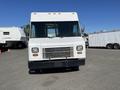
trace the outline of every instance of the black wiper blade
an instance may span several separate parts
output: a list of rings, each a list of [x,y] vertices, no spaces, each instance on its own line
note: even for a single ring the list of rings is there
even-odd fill
[[[60,38],[64,38],[66,36],[59,36]]]
[[[50,38],[55,38],[55,36],[51,36],[53,37],[47,37]]]
[[[59,37],[62,38],[64,38],[64,36]]]

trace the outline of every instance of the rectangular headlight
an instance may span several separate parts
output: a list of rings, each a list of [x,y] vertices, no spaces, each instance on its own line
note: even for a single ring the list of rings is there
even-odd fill
[[[82,51],[83,50],[83,46],[82,45],[78,45],[76,48],[77,51]]]
[[[31,49],[32,53],[38,53],[39,52],[39,48],[35,47],[34,47]]]

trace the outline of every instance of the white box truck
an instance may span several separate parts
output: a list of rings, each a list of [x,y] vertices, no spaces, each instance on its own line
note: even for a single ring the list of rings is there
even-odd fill
[[[23,29],[18,27],[0,27],[0,43],[1,47],[4,46],[5,47],[9,47],[22,48],[26,47],[27,43],[26,35],[25,34]]]
[[[29,73],[34,72],[34,71],[49,68],[63,68],[61,67],[67,68],[67,67],[71,68],[75,68],[79,70],[79,65],[83,65],[85,64],[86,54],[85,42],[81,34],[78,16],[76,12],[32,12],[31,15],[30,26],[31,24],[30,36],[28,44],[28,51],[29,59],[28,61]]]
[[[88,39],[89,43],[89,47],[105,47],[109,49],[119,49],[120,47],[120,30],[113,30],[115,31],[111,31],[101,32],[89,34],[89,38]]]

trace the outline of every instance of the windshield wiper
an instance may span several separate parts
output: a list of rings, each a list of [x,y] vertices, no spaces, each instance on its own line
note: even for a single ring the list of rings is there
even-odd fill
[[[60,38],[64,38],[64,36],[60,36]]]
[[[55,36],[48,36],[48,38],[55,38]]]

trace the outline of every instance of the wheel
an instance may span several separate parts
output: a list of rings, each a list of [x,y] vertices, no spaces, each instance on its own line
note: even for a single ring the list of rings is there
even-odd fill
[[[39,74],[43,72],[43,70],[41,69],[29,69],[29,74]]]
[[[77,67],[71,67],[72,70],[77,71],[79,70],[79,66],[75,66]]]
[[[85,61],[87,60],[83,59],[85,60],[81,60],[80,65],[85,65]]]
[[[29,73],[30,74],[34,74],[35,72],[35,70],[31,70],[30,68]]]
[[[113,45],[111,44],[107,44],[106,47],[108,49],[113,49]]]
[[[18,43],[17,46],[18,48],[22,49],[24,46],[24,44],[22,43]]]
[[[120,47],[120,45],[116,43],[115,43],[113,47],[115,49],[119,49]]]

